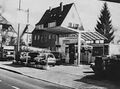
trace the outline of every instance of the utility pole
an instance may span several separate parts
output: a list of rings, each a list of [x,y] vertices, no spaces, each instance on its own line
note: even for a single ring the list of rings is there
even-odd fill
[[[81,32],[79,30],[78,35],[78,55],[77,66],[81,65],[80,64],[81,56]]]
[[[29,9],[26,10],[27,14],[27,26],[26,24],[27,28],[27,51],[28,51],[28,47],[29,45],[28,42],[29,44],[28,40],[29,42],[28,38],[28,34],[29,30],[28,32],[29,28],[28,30],[29,22]],[[26,65],[28,62],[28,57],[26,59]],[[28,52],[27,52],[27,56],[28,56]]]
[[[20,39],[19,35],[20,27],[20,23],[18,23],[18,33],[17,40],[17,44],[16,57],[16,61],[18,61],[19,57],[20,45]],[[19,4],[18,11],[22,10],[21,9],[21,0],[19,0]]]
[[[26,10],[27,14],[27,26],[29,26],[29,9]],[[27,46],[29,46],[28,43],[29,39],[28,41],[28,34],[29,30],[28,32],[29,29],[27,27]]]

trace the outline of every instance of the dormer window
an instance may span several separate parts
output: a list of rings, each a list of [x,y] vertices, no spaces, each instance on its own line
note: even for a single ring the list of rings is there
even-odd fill
[[[48,23],[48,27],[55,27],[56,26],[56,22],[50,22],[52,23]]]
[[[44,25],[42,23],[41,25],[37,25],[36,28],[37,29],[43,29],[44,27]]]
[[[79,25],[80,24],[75,24],[70,22],[69,24],[68,22],[68,27],[76,29],[78,29]]]
[[[68,25],[68,27],[72,27],[72,23],[70,22]]]

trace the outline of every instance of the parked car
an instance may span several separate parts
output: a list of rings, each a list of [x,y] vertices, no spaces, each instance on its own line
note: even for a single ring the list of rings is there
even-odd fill
[[[59,65],[63,63],[64,61],[62,54],[63,53],[57,52],[50,52],[55,56],[56,60],[56,64]]]
[[[21,52],[20,56],[20,60],[18,61],[30,63],[31,62],[35,62],[34,59],[36,57],[38,57],[36,56],[40,54],[37,52]]]
[[[109,56],[103,59],[102,57],[96,57],[95,62],[93,63],[91,63],[91,67],[96,75],[104,75],[112,77],[110,76],[114,77],[113,76],[118,78],[119,77],[120,78],[119,74],[120,76],[120,69],[119,71],[120,65],[120,55],[111,55],[113,56]]]
[[[41,53],[36,57],[34,59],[36,63],[37,64],[46,65],[48,62],[48,65],[52,65],[55,66],[56,60],[55,56],[51,53]]]
[[[20,55],[20,59],[17,61],[23,62],[21,63],[26,62],[29,60],[30,60],[30,56],[28,56],[28,52],[21,52]],[[27,59],[28,59],[28,60],[27,61]]]
[[[15,52],[13,51],[7,51],[6,54],[6,59],[10,60],[14,60],[15,58]]]

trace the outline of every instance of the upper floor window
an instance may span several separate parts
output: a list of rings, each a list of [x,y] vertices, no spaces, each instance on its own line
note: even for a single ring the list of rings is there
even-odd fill
[[[38,39],[39,41],[40,37],[38,34]]]
[[[96,40],[95,43],[100,43],[100,41],[98,40]]]
[[[34,37],[34,40],[36,40],[36,34]]]
[[[50,33],[48,39],[51,39],[51,36]]]
[[[104,43],[104,40],[100,40],[100,43]]]
[[[55,27],[56,26],[56,22],[50,22],[52,23],[48,23],[48,27]]]

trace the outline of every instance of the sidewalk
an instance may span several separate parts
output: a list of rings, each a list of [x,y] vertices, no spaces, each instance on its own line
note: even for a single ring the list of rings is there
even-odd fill
[[[0,62],[0,66],[1,68],[17,72],[30,77],[46,81],[62,85],[77,89],[106,89],[100,86],[98,86],[91,84],[90,84],[83,82],[82,78],[83,79],[86,76],[92,74],[90,73],[86,73],[84,72],[89,72],[93,70],[87,65],[80,65],[79,67],[75,66],[69,66],[65,65],[67,66],[64,65],[52,67],[51,66],[49,70],[35,69],[37,68],[26,67],[19,65],[13,65],[12,62]]]

